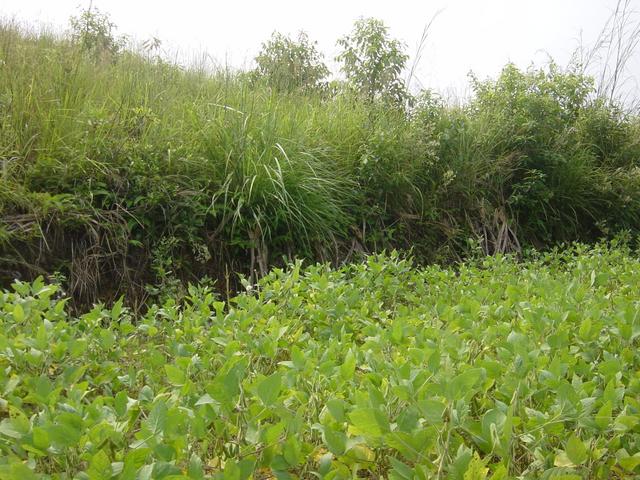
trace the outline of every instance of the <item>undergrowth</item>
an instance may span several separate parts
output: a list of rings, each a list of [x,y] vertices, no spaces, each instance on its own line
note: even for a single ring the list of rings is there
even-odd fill
[[[640,224],[639,119],[597,96],[590,78],[554,66],[524,72],[509,64],[496,80],[472,81],[474,99],[462,106],[448,105],[432,93],[423,92],[402,108],[364,98],[348,89],[282,92],[244,72],[182,68],[144,52],[132,52],[113,42],[98,53],[72,38],[43,32],[29,32],[5,20],[0,27],[0,272],[3,283],[59,272],[76,303],[88,305],[99,299],[114,299],[124,293],[132,304],[141,304],[154,292],[175,289],[206,274],[217,282],[219,290],[230,294],[237,286],[237,272],[254,279],[295,257],[341,264],[357,256],[387,248],[409,249],[420,262],[459,260],[468,253],[470,244],[479,245],[485,253],[516,252],[527,246],[547,247],[566,240],[591,241],[625,229],[636,233]]]

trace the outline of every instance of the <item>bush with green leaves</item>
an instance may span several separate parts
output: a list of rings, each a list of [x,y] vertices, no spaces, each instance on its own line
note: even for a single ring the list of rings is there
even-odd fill
[[[116,35],[115,30],[116,26],[111,20],[108,14],[102,12],[95,8],[90,8],[82,11],[78,16],[72,16],[70,20],[71,32],[71,37],[73,41],[79,45],[81,49],[96,59],[113,59],[124,48],[126,41],[125,37]]]
[[[342,50],[335,60],[342,63],[341,68],[352,88],[370,102],[379,99],[402,106],[407,98],[407,90],[401,76],[409,56],[404,52],[405,48],[400,41],[390,37],[388,29],[381,20],[373,18],[364,18],[355,22],[352,32],[337,41]]]
[[[474,96],[467,105],[449,109],[428,96],[417,104],[413,113],[415,126],[438,145],[437,161],[431,175],[442,185],[435,201],[442,209],[465,211],[470,229],[490,244],[486,249],[489,254],[511,242],[511,247],[517,248],[515,240],[539,246],[557,241],[600,236],[625,228],[635,229],[640,219],[640,144],[635,140],[639,124],[637,120],[595,98],[591,79],[551,64],[548,68],[523,70],[509,64],[497,79],[473,80]],[[454,228],[465,227],[454,220],[447,222]],[[464,219],[461,214],[449,218]]]
[[[128,479],[370,478],[430,480],[633,478],[640,473],[640,261],[637,253],[623,246],[587,248],[577,245],[562,251],[534,256],[522,263],[509,256],[488,257],[453,269],[434,266],[420,270],[396,254],[377,256],[335,270],[327,265],[291,265],[285,270],[274,270],[255,287],[223,303],[207,285],[190,287],[186,299],[149,307],[145,315],[135,316],[119,300],[110,308],[100,305],[77,317],[69,314],[59,289],[40,280],[32,284],[17,282],[0,296],[0,478],[11,480],[43,478]]]
[[[274,32],[269,40],[262,45],[262,49],[255,59],[257,66],[253,73],[255,78],[262,79],[271,87],[280,92],[289,92],[299,90],[321,90],[325,84],[324,79],[329,75],[329,71],[323,61],[322,54],[317,50],[316,43],[311,41],[306,33],[301,31],[295,40],[278,32]]]

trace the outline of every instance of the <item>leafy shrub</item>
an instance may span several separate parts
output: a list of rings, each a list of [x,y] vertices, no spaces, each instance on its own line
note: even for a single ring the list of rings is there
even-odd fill
[[[440,179],[449,171],[451,180],[444,192],[445,209],[462,208],[471,220],[472,229],[483,237],[497,237],[506,229],[523,242],[542,245],[565,239],[594,237],[621,228],[637,228],[636,208],[626,208],[637,200],[634,193],[625,198],[612,188],[613,183],[624,183],[627,194],[637,190],[637,158],[635,142],[629,135],[634,129],[634,122],[592,97],[593,89],[590,79],[552,65],[548,69],[521,71],[514,66],[507,66],[497,80],[473,81],[475,95],[469,104],[460,108],[445,108],[435,113],[433,107],[417,106],[416,117],[430,115],[439,142]],[[611,142],[623,148],[616,151]],[[619,209],[625,210],[624,220]],[[502,219],[496,223],[496,215]]]
[[[352,32],[338,40],[338,45],[343,49],[336,59],[342,63],[342,70],[355,91],[370,102],[376,99],[380,99],[401,105],[407,98],[406,88],[401,76],[406,64],[408,57],[404,52],[404,47],[401,42],[389,36],[388,29],[380,19],[367,18],[356,21]]]
[[[255,59],[257,66],[253,74],[258,79],[263,78],[269,86],[280,92],[289,92],[297,90],[314,90],[323,88],[323,80],[329,75],[329,71],[322,59],[322,54],[316,49],[316,43],[310,41],[307,34],[301,31],[296,40],[277,32],[273,33],[270,39],[262,45],[262,49]]]
[[[81,49],[97,59],[104,58],[113,58],[122,50],[125,45],[126,41],[125,37],[115,35],[115,29],[116,25],[110,20],[109,15],[94,8],[89,8],[81,12],[79,16],[72,16],[70,20],[71,32],[71,37],[73,41],[80,45]]]

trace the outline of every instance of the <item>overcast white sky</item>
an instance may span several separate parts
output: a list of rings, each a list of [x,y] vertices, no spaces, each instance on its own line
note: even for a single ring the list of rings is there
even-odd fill
[[[164,49],[184,56],[206,51],[220,62],[236,66],[248,66],[263,42],[274,30],[294,34],[302,28],[317,42],[329,64],[337,52],[335,40],[349,31],[357,18],[372,16],[382,19],[389,27],[393,36],[405,41],[412,56],[426,23],[440,11],[431,28],[417,76],[424,86],[464,94],[468,72],[472,70],[480,77],[495,76],[509,60],[524,68],[532,63],[543,64],[551,56],[561,65],[566,65],[580,38],[587,44],[592,43],[615,7],[617,0],[481,0],[381,1],[377,0],[271,1],[232,1],[93,0],[93,6],[110,14],[120,32],[141,40],[155,36],[162,40]],[[90,0],[0,0],[0,14],[31,23],[44,23],[63,29],[67,24],[69,16],[88,6]],[[628,71],[630,88],[637,97],[640,90],[635,82],[640,78],[640,52],[636,52]],[[640,10],[640,0],[633,0],[634,9]]]

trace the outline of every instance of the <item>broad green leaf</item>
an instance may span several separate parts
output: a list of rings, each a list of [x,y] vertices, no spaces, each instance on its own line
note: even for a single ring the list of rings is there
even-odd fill
[[[432,352],[432,353],[429,357],[428,361],[427,366],[430,372],[434,374],[438,372],[440,368],[441,356],[439,349]]]
[[[125,466],[129,464],[136,470],[143,466],[151,453],[151,450],[148,448],[140,448],[136,449],[129,450],[125,456]]]
[[[152,478],[153,473],[154,469],[154,464],[150,464],[152,465],[145,465],[140,468],[137,474],[136,480],[151,480]]]
[[[464,474],[465,474],[473,456],[472,450],[467,447],[463,444],[461,444],[456,453],[456,455],[453,460],[449,465],[447,469],[449,473],[449,477],[453,480],[464,480]]]
[[[47,427],[47,432],[51,443],[63,447],[73,447],[77,446],[81,438],[84,424],[81,418],[77,415],[69,413],[61,413],[56,419],[54,424]]]
[[[379,437],[390,431],[389,423],[385,415],[380,410],[372,408],[361,408],[351,411],[348,416],[353,430],[355,434],[359,434],[367,436]]]
[[[632,456],[623,457],[618,459],[618,464],[626,470],[630,472],[634,471],[640,464],[640,453],[637,453]]]
[[[188,468],[188,477],[191,479],[200,480],[204,479],[205,476],[203,467],[203,463],[199,456],[193,453],[190,458]]]
[[[215,478],[219,478],[222,480],[247,480],[251,475],[253,471],[254,467],[253,462],[247,460],[243,460],[239,462],[235,462],[234,460],[230,459],[225,464],[224,471],[224,475],[220,477],[213,477]]]
[[[270,425],[263,429],[261,433],[262,440],[264,444],[269,445],[276,443],[284,431],[286,426],[284,422],[280,422],[274,425]]]
[[[440,424],[444,422],[443,416],[446,409],[445,404],[436,400],[428,399],[417,402],[418,408],[426,421],[432,424]]]
[[[111,330],[107,329],[101,330],[99,335],[100,337],[100,343],[102,347],[106,350],[111,350],[115,342],[116,338],[114,334]]]
[[[4,388],[3,394],[6,396],[13,392],[16,387],[17,387],[21,380],[21,377],[16,375],[12,375],[8,380]]]
[[[640,422],[640,415],[628,415],[620,414],[615,419],[613,427],[615,431],[620,432],[626,432],[631,430],[635,428]]]
[[[107,454],[102,450],[92,456],[87,473],[91,480],[110,480],[112,475],[111,463]]]
[[[278,398],[281,387],[281,377],[280,373],[275,373],[263,379],[256,387],[256,393],[265,406],[271,406]]]
[[[329,451],[338,456],[342,455],[346,451],[347,437],[343,432],[335,430],[329,426],[323,426],[323,437],[324,441],[327,446]]]
[[[121,391],[116,394],[114,401],[114,408],[118,416],[122,417],[127,413],[129,397],[125,391]]]
[[[122,312],[123,306],[124,297],[121,296],[116,302],[114,302],[113,306],[110,313],[111,319],[114,321],[118,321]]]
[[[333,418],[338,422],[342,423],[346,421],[345,412],[345,408],[346,404],[345,404],[344,400],[338,399],[332,399],[326,402],[326,406],[330,413]]]
[[[430,449],[435,442],[437,431],[432,428],[420,429],[412,433],[395,431],[385,434],[384,439],[385,444],[399,452],[405,459],[415,462],[422,458],[426,452]]]
[[[205,395],[201,396],[195,404],[197,406],[209,404],[213,404],[218,403],[208,394],[203,394]]]
[[[565,452],[569,460],[575,465],[580,465],[587,460],[587,450],[583,442],[573,433],[568,440],[565,446]]]
[[[21,439],[26,433],[23,429],[18,426],[12,419],[6,418],[0,421],[0,435],[4,435],[4,436],[17,439]]]
[[[156,435],[163,433],[166,425],[168,408],[165,402],[160,399],[153,407],[146,422],[147,427],[149,428],[150,432]]]
[[[152,447],[152,450],[155,457],[158,459],[168,463],[173,461],[175,459],[176,453],[175,449],[170,445],[160,443]]]
[[[175,480],[187,480],[189,477],[183,476],[180,468],[173,464],[173,462],[158,461],[153,464],[152,480],[161,479],[171,480],[172,478]]]
[[[612,422],[612,405],[610,401],[606,401],[602,406],[597,413],[595,417],[595,421],[599,428],[604,430],[610,427]]]
[[[502,464],[497,467],[492,475],[491,474],[490,480],[506,480],[509,478],[508,475],[508,471],[506,467]]]
[[[299,347],[294,345],[291,350],[291,357],[292,363],[294,367],[300,370],[304,369],[307,360],[304,351]]]
[[[140,390],[139,395],[138,397],[140,401],[145,402],[152,402],[154,397],[154,395],[153,391],[150,386],[146,385],[144,385]]]
[[[575,465],[568,457],[565,451],[562,451],[557,454],[554,458],[554,466],[562,468],[570,467],[574,467]]]
[[[182,386],[186,381],[186,376],[182,369],[170,364],[166,364],[164,367],[168,379],[171,384],[177,386]]]
[[[284,458],[291,467],[295,467],[299,465],[304,461],[304,457],[302,453],[300,444],[297,438],[291,435],[285,442],[282,448]]]
[[[392,467],[393,467],[390,473],[389,478],[395,480],[414,480],[414,474],[413,469],[404,463],[397,459],[393,457],[389,457],[390,462]]]
[[[600,363],[597,368],[600,373],[606,377],[604,378],[609,378],[621,371],[621,365],[620,360],[616,359],[610,359],[612,360],[605,361]]]
[[[592,324],[591,319],[587,318],[582,321],[582,322],[580,326],[579,331],[578,333],[580,338],[585,341],[589,339],[592,326]]]
[[[38,427],[34,427],[32,433],[34,446],[41,450],[45,450],[49,448],[50,444],[49,436],[46,430],[42,428]]]
[[[340,371],[342,378],[346,380],[351,380],[354,376],[356,365],[356,358],[352,350],[349,350],[346,355],[344,362],[341,366]]]
[[[473,368],[463,372],[447,382],[446,386],[447,396],[449,400],[455,400],[460,399],[472,392],[473,387],[483,380],[485,372],[483,368]]]
[[[8,465],[4,465],[0,464],[0,477],[4,480],[39,480],[41,477],[33,472],[25,463],[19,462],[14,461]]]

